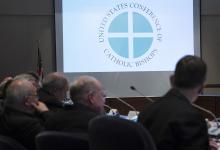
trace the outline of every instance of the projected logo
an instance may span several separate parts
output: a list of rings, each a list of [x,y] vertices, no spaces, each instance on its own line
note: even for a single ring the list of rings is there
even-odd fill
[[[123,67],[133,68],[142,67],[146,65],[151,63],[151,61],[155,58],[159,51],[158,47],[161,42],[163,38],[162,29],[159,19],[153,11],[146,6],[142,4],[132,2],[130,3],[123,3],[119,4],[112,8],[107,11],[107,13],[100,23],[98,34],[98,40],[99,44],[103,49],[104,54],[107,59],[117,65]]]
[[[108,37],[109,43],[112,49],[119,55],[125,58],[137,58],[143,55],[148,51],[152,44],[153,40],[153,30],[151,25],[147,19],[142,15],[138,13],[134,12],[130,14],[129,15],[128,11],[117,16],[112,22],[109,28],[108,33],[109,31]],[[127,16],[130,15],[132,16]]]

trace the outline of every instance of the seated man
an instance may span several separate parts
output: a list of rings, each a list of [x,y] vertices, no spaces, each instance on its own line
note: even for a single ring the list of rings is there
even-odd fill
[[[35,136],[40,132],[44,130],[43,121],[44,118],[40,118],[44,111],[45,112],[49,110],[48,109],[43,103],[38,101],[37,91],[36,89],[30,81],[24,80],[13,80],[8,87],[6,91],[6,98],[4,107],[0,122],[1,128],[0,126],[1,133],[16,139],[17,140],[30,150],[36,149],[35,148]],[[42,113],[41,115],[35,114],[36,110]]]
[[[141,123],[148,129],[152,136],[154,140],[158,150],[209,150],[209,141],[207,131],[207,126],[205,121],[198,110],[191,104],[196,100],[199,94],[202,90],[203,86],[206,76],[206,64],[199,58],[195,56],[185,56],[177,63],[174,75],[171,78],[171,83],[173,87],[167,94],[140,113],[138,120]]]
[[[105,94],[103,88],[101,84],[98,80],[93,77],[87,76],[80,76],[79,78],[75,80],[73,84],[70,88],[70,93],[71,99],[75,100],[74,101],[74,105],[73,108],[55,113],[54,113],[52,117],[47,120],[45,126],[47,130],[54,130],[70,132],[88,132],[88,124],[90,120],[98,115],[103,114],[104,112]]]
[[[49,109],[54,112],[57,111],[61,110],[65,108],[65,103],[64,105],[63,101],[66,97],[67,92],[69,88],[67,79],[65,77],[62,73],[61,73],[56,72],[48,74],[43,80],[42,83],[42,88],[40,88],[39,93],[39,99],[46,104]]]

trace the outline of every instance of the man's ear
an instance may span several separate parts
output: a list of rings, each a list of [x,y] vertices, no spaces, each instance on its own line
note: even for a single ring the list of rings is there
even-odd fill
[[[87,96],[89,103],[94,104],[94,92],[90,91]]]
[[[24,102],[25,106],[31,106],[31,102],[32,102],[29,96],[28,95],[25,99],[25,104]]]
[[[173,75],[170,76],[170,81],[171,87],[174,87],[175,76]]]
[[[201,85],[198,90],[198,94],[203,94],[204,85]]]

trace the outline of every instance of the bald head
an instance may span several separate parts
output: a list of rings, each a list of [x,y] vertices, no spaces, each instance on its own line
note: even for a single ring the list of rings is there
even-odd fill
[[[105,95],[104,90],[100,82],[96,78],[89,76],[80,76],[74,81],[70,88],[70,95],[72,100],[77,101],[86,105],[97,111],[103,111],[103,106],[105,102]]]
[[[18,75],[14,77],[14,80],[22,80],[22,79],[30,81],[38,90],[40,87],[40,81],[38,76],[33,72],[26,72],[28,73],[23,73]]]
[[[90,93],[88,92],[93,91],[97,89],[97,84],[100,84],[98,80],[93,77],[89,76],[81,76],[77,78],[73,83],[70,88],[70,93],[71,99],[80,101],[87,101],[87,93]]]

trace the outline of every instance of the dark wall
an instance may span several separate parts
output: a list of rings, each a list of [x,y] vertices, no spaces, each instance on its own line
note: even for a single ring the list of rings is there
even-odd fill
[[[202,55],[203,59],[207,62],[208,66],[208,75],[207,82],[210,83],[220,83],[220,58],[219,60],[220,52],[220,37],[219,39],[220,31],[220,1],[218,0],[202,0],[202,6],[201,13],[202,11],[201,22],[201,37]]]
[[[45,73],[47,73],[56,70],[55,51],[55,35],[54,12],[54,0],[0,0],[0,71],[0,80],[4,77],[8,75],[13,75],[29,70],[36,70],[37,54],[37,45],[36,41],[40,39],[40,48],[42,52],[42,55]],[[219,48],[220,46],[220,37],[219,39],[220,31],[220,0],[201,0],[201,39],[202,55],[203,59],[207,62],[209,68],[208,73],[208,79],[207,83],[220,83],[220,58],[219,60],[220,52]]]
[[[13,75],[24,72],[30,70],[36,70],[37,58],[37,40],[40,40],[40,49],[42,53],[42,57],[43,61],[44,69],[46,73],[55,70],[55,37],[54,14],[54,4],[53,0],[0,0],[0,80],[4,77],[9,75]]]

